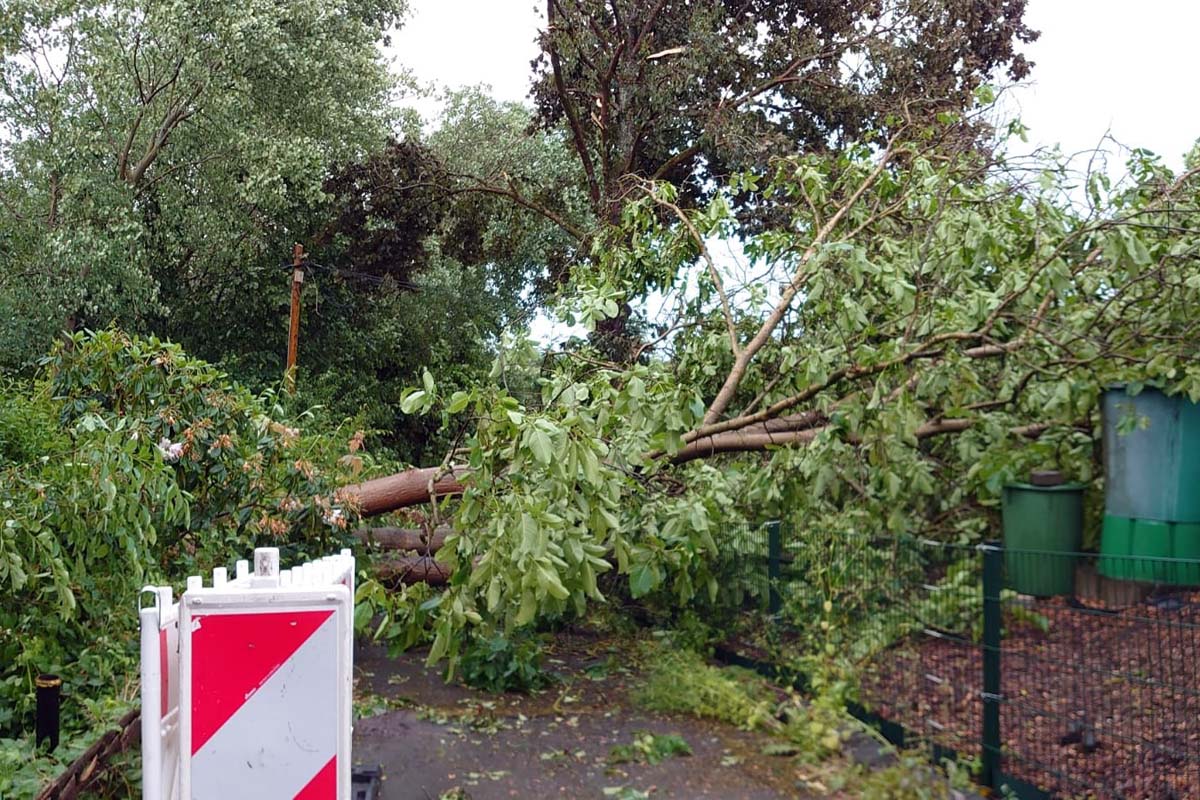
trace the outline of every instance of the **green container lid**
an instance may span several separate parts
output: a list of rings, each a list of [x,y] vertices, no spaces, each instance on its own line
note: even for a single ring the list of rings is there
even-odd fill
[[[1007,578],[1010,586],[1019,593],[1037,596],[1069,595],[1073,592],[1075,567],[1082,536],[1083,500],[1084,485],[1064,483],[1052,486],[1013,484],[1005,487],[1002,502],[1002,514]]]
[[[1114,516],[1142,520],[1200,523],[1200,406],[1181,396],[1167,396],[1158,389],[1146,388],[1134,397],[1122,386],[1105,391],[1103,403],[1103,436],[1106,483],[1106,513]]]

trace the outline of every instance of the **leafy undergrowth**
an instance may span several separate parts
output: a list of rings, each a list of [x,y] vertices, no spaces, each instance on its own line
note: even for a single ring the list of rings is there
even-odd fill
[[[550,681],[550,676],[542,669],[542,647],[534,636],[515,634],[510,637],[497,634],[487,638],[473,640],[465,649],[461,665],[462,678],[467,685],[490,692],[512,691],[526,693],[546,686]]]
[[[59,745],[52,754],[34,746],[32,735],[15,738],[0,739],[0,799],[33,798],[43,787],[62,773],[98,739],[104,731],[117,728],[117,722],[132,706],[131,700],[106,700],[89,703],[78,729],[65,730]],[[140,753],[135,743],[125,752],[114,757],[108,770],[97,784],[90,787],[87,797],[102,800],[140,796]]]
[[[922,755],[915,752],[893,753],[889,764],[870,766],[842,759],[832,759],[809,767],[800,784],[815,794],[836,798],[852,798],[856,800],[961,800],[980,797],[972,781],[972,765],[947,760],[940,764],[934,764]]]
[[[35,380],[24,383],[0,382],[0,798],[27,798],[100,737],[136,701],[138,652],[136,598],[143,585],[171,583],[179,590],[185,576],[232,565],[257,545],[277,545],[288,562],[336,551],[347,542],[346,529],[356,520],[353,506],[338,494],[338,487],[368,476],[376,464],[362,450],[363,435],[352,425],[326,424],[312,412],[290,409],[291,400],[268,392],[257,396],[171,343],[105,331],[74,336],[54,349]],[[62,741],[53,756],[38,752],[32,741],[36,676],[49,672],[63,677]]]
[[[774,717],[777,699],[767,683],[752,672],[734,667],[719,668],[706,663],[703,658],[691,651],[672,650],[651,646],[648,650],[648,672],[645,685],[634,693],[635,702],[648,710],[669,713],[681,713],[726,722],[747,730],[779,727]]]
[[[793,757],[800,779],[799,784],[814,795],[861,800],[949,800],[971,786],[971,766],[948,761],[938,767],[916,753],[889,754],[884,767],[859,765],[843,745],[851,738],[869,739],[875,735],[847,714],[836,692],[805,698],[781,689],[748,669],[715,666],[693,651],[668,649],[656,644],[642,646],[647,669],[644,684],[632,694],[636,703],[649,710],[685,714],[722,721],[746,729],[770,733],[775,738],[761,749],[764,755]]]
[[[615,764],[644,762],[653,765],[672,757],[692,755],[692,749],[683,737],[676,734],[658,734],[643,731],[637,733],[631,744],[614,746],[610,751],[609,762]]]
[[[736,667],[715,667],[695,652],[652,647],[648,660],[649,668],[645,685],[635,693],[635,701],[648,710],[681,713],[723,721],[747,730],[758,730],[779,736],[780,741],[768,747],[769,755],[799,755],[809,761],[818,761],[836,754],[840,750],[844,738],[856,724],[845,712],[838,696],[820,696],[806,699],[773,685],[752,671]]]

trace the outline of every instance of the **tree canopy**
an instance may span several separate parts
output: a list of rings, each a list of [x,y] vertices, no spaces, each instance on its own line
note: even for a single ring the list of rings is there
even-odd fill
[[[1024,23],[1025,0],[920,0],[859,0],[855,2],[722,0],[640,2],[636,0],[547,0],[533,95],[540,124],[566,127],[586,179],[589,196],[598,216],[617,220],[630,175],[674,183],[687,205],[709,194],[732,174],[751,168],[764,169],[771,158],[796,152],[827,151],[857,140],[865,131],[889,129],[906,120],[932,120],[937,113],[969,107],[976,88],[1001,70],[1014,79],[1024,78],[1030,66],[1017,48],[1037,37]]]
[[[274,243],[287,239],[298,214],[320,199],[326,163],[359,157],[379,146],[389,125],[386,105],[392,85],[374,43],[405,8],[398,0],[194,3],[145,1],[40,3],[16,0],[0,11],[0,117],[7,131],[0,147],[0,195],[3,199],[0,350],[10,367],[43,352],[51,336],[63,329],[119,321],[130,326],[222,290],[230,276],[249,261],[263,261]],[[160,292],[162,275],[169,275],[176,294]]]

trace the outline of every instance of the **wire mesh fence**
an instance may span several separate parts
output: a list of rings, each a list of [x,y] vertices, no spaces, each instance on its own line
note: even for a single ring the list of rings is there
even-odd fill
[[[998,788],[1004,783],[1023,797],[1106,798],[1125,800],[1181,800],[1200,797],[1200,561],[1009,549],[1000,545],[966,546],[905,537],[825,534],[771,523],[729,530],[722,600],[727,606],[755,610],[783,652],[830,646],[859,665],[859,703],[872,717],[886,720],[902,745],[927,744],[937,752],[977,763],[982,783]]]

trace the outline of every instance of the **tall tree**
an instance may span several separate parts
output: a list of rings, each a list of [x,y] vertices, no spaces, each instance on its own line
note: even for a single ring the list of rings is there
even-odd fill
[[[1023,22],[1026,0],[666,0],[548,0],[533,93],[541,125],[565,125],[583,171],[590,199],[600,218],[615,222],[632,175],[675,183],[686,205],[712,193],[730,174],[749,168],[762,169],[773,156],[825,150],[845,145],[868,130],[888,130],[905,121],[932,120],[937,113],[970,106],[975,89],[1001,70],[1014,79],[1024,78],[1030,66],[1017,48],[1037,37]]]
[[[293,233],[297,217],[319,200],[328,164],[360,157],[383,143],[389,125],[387,101],[392,83],[375,45],[404,9],[404,0],[233,1],[131,0],[58,2],[14,0],[0,10],[0,116],[5,128],[0,153],[0,359],[13,365],[43,351],[49,338],[60,329],[118,321],[129,324],[182,303],[220,304],[234,277],[249,264],[277,261],[271,246]],[[168,298],[160,294],[157,276],[168,274],[178,290]]]

